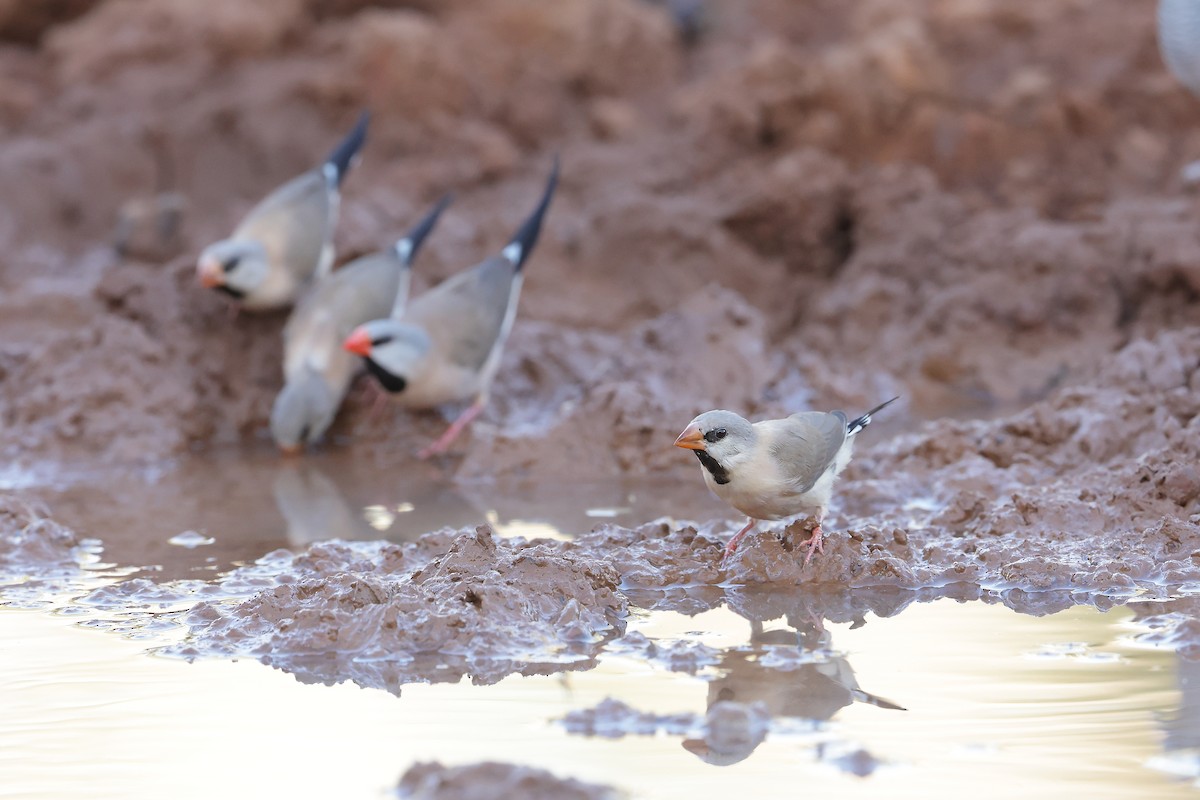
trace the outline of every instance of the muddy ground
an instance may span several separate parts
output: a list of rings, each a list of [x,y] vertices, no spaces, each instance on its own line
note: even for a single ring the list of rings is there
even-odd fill
[[[895,394],[902,396],[863,437],[839,491],[826,552],[804,568],[796,555],[806,524],[757,533],[723,566],[721,544],[737,523],[605,525],[567,542],[504,540],[487,528],[438,531],[413,544],[322,545],[276,556],[214,589],[125,582],[85,601],[103,606],[161,590],[168,605],[195,591],[213,593],[187,614],[191,636],[177,652],[251,655],[315,681],[347,680],[392,690],[408,680],[496,680],[510,673],[584,668],[620,635],[629,605],[697,612],[725,602],[750,619],[854,619],[938,594],[993,600],[1039,614],[1082,601],[1102,604],[1200,581],[1200,204],[1178,175],[1200,152],[1200,102],[1173,81],[1156,54],[1153,0],[894,0],[653,4],[639,0],[456,0],[444,2],[106,0],[33,9],[0,2],[0,453],[12,464],[146,464],[227,445],[261,449],[279,373],[281,315],[229,317],[224,301],[194,285],[193,260],[266,190],[314,164],[365,106],[375,114],[363,163],[347,181],[338,240],[340,261],[386,244],[447,189],[459,195],[416,266],[417,291],[499,248],[535,196],[554,152],[563,160],[562,184],[529,270],[519,316],[488,411],[439,466],[446,481],[587,479],[656,474],[703,487],[694,459],[669,445],[696,412],[726,406],[756,418],[812,407],[860,411]],[[400,474],[445,420],[398,411],[372,423],[360,381],[327,443]],[[73,564],[89,550],[30,503],[33,490],[4,498],[0,568]],[[176,236],[155,236],[153,197],[184,210]],[[1168,614],[1176,645],[1200,640],[1187,605]],[[411,796],[439,797],[436,775],[406,777]],[[755,585],[825,587],[824,594],[756,593]],[[645,656],[696,664],[713,655],[697,650]],[[132,232],[122,255],[112,245],[121,218]]]
[[[667,472],[697,483],[697,466],[668,441],[698,410],[727,406],[758,417],[806,407],[860,409],[894,393],[904,397],[865,439],[843,497],[880,529],[906,526],[898,506],[920,500],[944,532],[1031,539],[1022,552],[1102,531],[1141,549],[1141,538],[1176,537],[1186,561],[1200,486],[1195,418],[1200,344],[1200,247],[1195,199],[1181,188],[1178,168],[1200,153],[1200,105],[1166,74],[1155,49],[1152,2],[931,2],[680,4],[587,0],[375,4],[286,0],[264,4],[107,1],[84,13],[71,2],[35,14],[14,4],[0,8],[3,79],[0,254],[0,447],[14,461],[149,462],[204,447],[260,441],[278,377],[280,315],[229,317],[223,300],[196,287],[191,271],[197,249],[223,233],[264,190],[311,165],[364,106],[376,113],[363,166],[348,180],[339,242],[342,259],[387,243],[434,197],[451,188],[460,196],[416,270],[425,285],[494,250],[526,210],[553,152],[563,155],[564,183],[530,272],[517,326],[486,417],[444,464],[448,477],[581,477]],[[443,423],[439,415],[398,413],[369,424],[361,387],[348,405],[327,447],[351,447],[381,465],[399,469]],[[177,193],[186,205],[178,237],[160,242],[141,216],[124,258],[111,248],[118,220],[161,190]]]

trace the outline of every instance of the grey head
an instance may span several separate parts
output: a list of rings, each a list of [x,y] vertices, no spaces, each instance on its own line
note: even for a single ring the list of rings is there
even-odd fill
[[[709,471],[718,484],[728,483],[730,479],[728,473],[731,466],[744,459],[754,446],[757,436],[752,423],[734,412],[723,410],[712,410],[695,417],[676,440],[674,445],[694,451],[704,467]]]
[[[241,299],[258,288],[268,277],[270,266],[265,248],[257,241],[246,239],[226,239],[208,246],[200,255],[197,266],[198,279],[203,286],[221,291],[237,299]]]
[[[272,410],[270,421],[271,434],[278,447],[286,453],[297,453],[303,446],[315,444],[332,423],[338,409],[338,400],[318,373],[306,367],[296,379],[286,383],[276,398]]]
[[[389,393],[401,393],[410,382],[420,377],[427,367],[432,345],[430,337],[421,327],[393,319],[379,319],[360,325],[346,341],[345,348],[363,357],[367,369]]]
[[[1197,38],[1200,33],[1200,5],[1194,0],[1160,0],[1158,11],[1158,40],[1162,56],[1172,74],[1194,94],[1200,94],[1200,42]]]

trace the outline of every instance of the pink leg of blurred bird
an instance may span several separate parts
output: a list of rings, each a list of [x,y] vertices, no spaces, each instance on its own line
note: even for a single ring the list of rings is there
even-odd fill
[[[813,528],[811,539],[806,543],[809,549],[804,561],[804,565],[808,565],[816,551],[823,553],[823,534],[821,526],[823,520],[824,514],[817,515],[817,525]]]
[[[486,399],[480,398],[460,414],[441,437],[418,453],[419,459],[424,459],[434,455],[439,455],[445,452],[451,444],[461,433],[482,411],[486,404]]]
[[[385,410],[389,404],[387,393],[372,378],[368,386],[372,387],[368,390],[373,396],[367,418],[367,423],[371,425],[375,424],[382,417]]]
[[[733,553],[742,539],[756,526],[757,520],[750,518],[748,522],[728,543],[725,550],[724,559],[728,559]]]

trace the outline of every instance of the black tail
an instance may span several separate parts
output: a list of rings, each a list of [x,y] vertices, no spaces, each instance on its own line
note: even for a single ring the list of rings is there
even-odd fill
[[[552,170],[542,197],[537,207],[517,231],[503,250],[502,253],[519,271],[536,244],[540,232],[542,221],[555,191],[559,172],[559,160],[557,154],[554,159]]]
[[[853,435],[865,428],[871,423],[873,415],[900,398],[896,396],[865,413],[859,417],[849,422],[847,426],[847,436]]]
[[[453,193],[447,193],[438,202],[430,212],[401,239],[397,241],[394,247],[396,254],[405,266],[411,266],[422,243],[435,226],[443,210],[455,199]]]
[[[370,111],[363,111],[354,127],[329,155],[325,162],[325,167],[333,171],[333,178],[335,185],[340,186],[343,180],[365,141],[370,118]]]

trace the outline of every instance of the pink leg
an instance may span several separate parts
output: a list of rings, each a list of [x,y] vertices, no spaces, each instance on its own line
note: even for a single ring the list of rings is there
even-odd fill
[[[367,418],[368,424],[373,424],[382,418],[385,410],[389,404],[387,394],[372,378],[369,383],[370,391],[373,396]]]
[[[823,520],[824,514],[817,514],[817,524],[812,531],[812,538],[806,543],[809,549],[804,561],[805,567],[810,562],[815,552],[819,552],[823,553],[823,534],[821,526]]]
[[[742,539],[756,526],[757,520],[750,518],[748,522],[729,542],[726,547],[724,557],[727,560],[733,553]]]
[[[433,455],[439,455],[445,452],[449,446],[461,433],[482,411],[486,404],[486,398],[479,398],[460,414],[441,437],[418,453],[419,459],[425,459]]]

